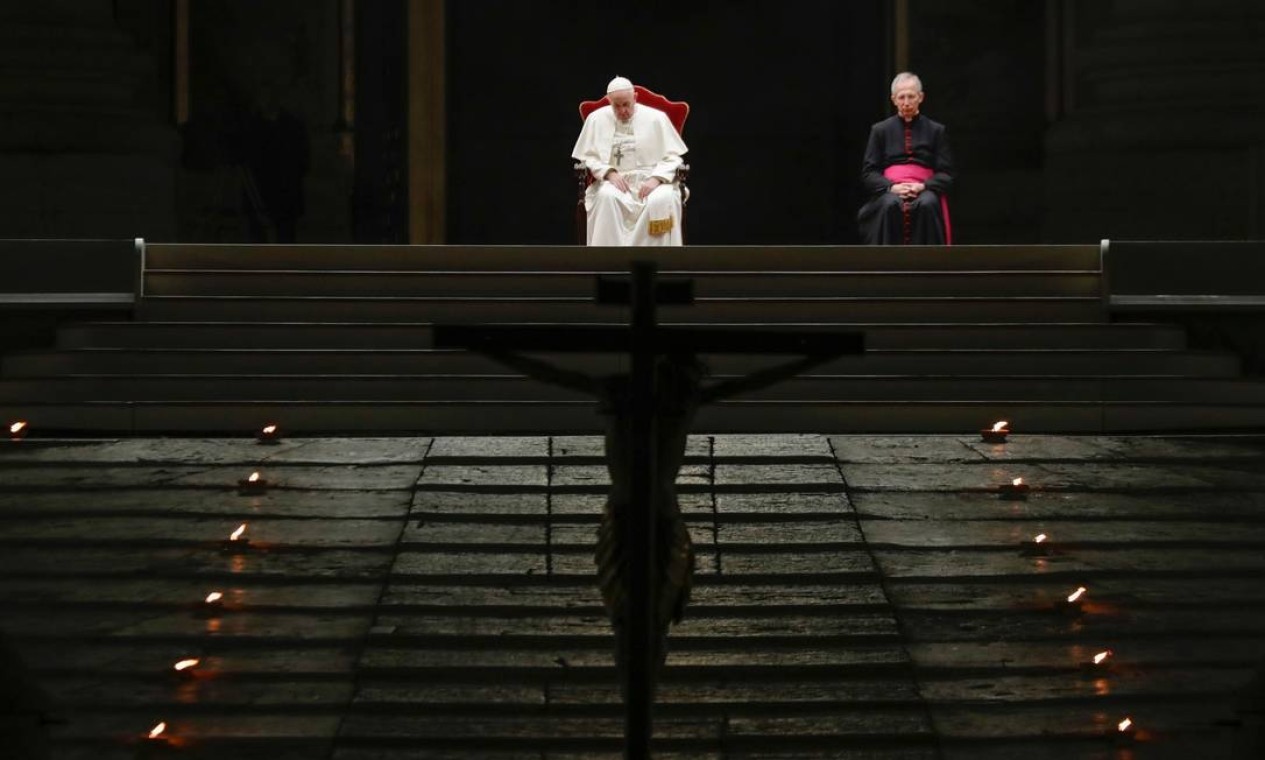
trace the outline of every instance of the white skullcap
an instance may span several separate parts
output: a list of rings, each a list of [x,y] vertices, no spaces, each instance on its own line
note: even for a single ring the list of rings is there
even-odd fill
[[[633,89],[633,83],[628,79],[621,76],[617,76],[609,82],[606,92],[609,94],[614,92]]]

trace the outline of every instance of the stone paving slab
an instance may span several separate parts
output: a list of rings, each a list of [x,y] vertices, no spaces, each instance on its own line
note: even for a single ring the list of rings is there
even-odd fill
[[[1259,605],[1265,608],[1265,586],[1256,578],[1221,579],[1214,583],[1201,580],[1162,578],[1115,578],[1094,581],[1087,598],[1119,608],[1170,608],[1229,607]],[[935,584],[895,583],[887,586],[891,602],[902,607],[925,610],[996,610],[1003,611],[1029,609],[1035,603],[1050,603],[1062,597],[1063,587],[1053,588],[1037,574],[1017,582],[999,583],[941,583]]]
[[[825,459],[833,459],[828,437],[820,435],[805,434],[749,436],[743,435],[714,435],[714,455],[717,459],[740,457],[793,457],[798,458],[819,457]]]
[[[844,521],[835,516],[822,519],[802,519],[752,523],[726,521],[716,526],[716,540],[723,550],[732,544],[775,546],[842,544],[858,544],[864,541],[860,528],[853,520]]]
[[[1038,492],[1021,501],[1005,501],[990,493],[853,493],[851,498],[859,515],[895,520],[919,520],[934,519],[964,521],[1005,518],[1017,521],[1053,520],[1068,523],[1101,519],[1186,520],[1265,520],[1265,493],[1220,493],[1201,491],[1188,493],[1148,494],[1076,492]]]
[[[246,611],[230,611],[217,618],[206,619],[187,613],[154,614],[132,610],[87,612],[68,610],[29,612],[19,610],[6,613],[3,630],[12,637],[76,638],[101,637],[159,639],[214,637],[277,637],[289,640],[354,640],[364,635],[371,622],[370,613],[306,613],[254,613]]]
[[[544,436],[519,436],[487,437],[472,436],[468,437],[436,437],[427,453],[427,459],[438,459],[448,457],[486,457],[509,458],[524,457],[547,458],[548,454],[549,439]]]
[[[803,550],[794,552],[774,551],[747,552],[736,550],[726,550],[722,548],[722,574],[733,576],[794,575],[800,576],[819,574],[846,573],[869,573],[874,571],[874,564],[869,554],[855,550]]]
[[[911,547],[997,547],[1018,549],[1023,542],[1030,542],[1037,533],[1047,533],[1050,542],[1057,542],[1065,555],[1074,555],[1081,547],[1106,545],[1125,546],[1151,545],[1161,551],[1175,545],[1199,545],[1214,549],[1236,546],[1247,549],[1256,544],[1265,553],[1265,522],[1236,523],[1228,519],[1213,520],[1206,522],[1157,522],[1102,520],[1087,523],[999,520],[977,520],[969,522],[946,520],[902,521],[865,521],[865,537],[874,544]]]
[[[1039,703],[1031,705],[989,705],[955,707],[932,704],[932,713],[938,733],[947,739],[1033,737],[1083,734],[1091,736],[1113,736],[1117,720],[1129,714],[1139,727],[1168,726],[1172,730],[1211,730],[1215,721],[1228,717],[1227,707],[1196,696],[1159,705],[1153,705],[1127,700],[1086,700],[1080,705],[1050,705]]]
[[[487,522],[463,523],[429,521],[422,517],[411,522],[399,538],[403,543],[433,545],[489,544],[529,545],[543,547],[550,533],[549,526],[543,523],[535,524],[500,524]],[[592,526],[587,526],[588,533],[593,531]]]
[[[142,517],[93,517],[91,536],[84,537],[83,519],[70,517],[40,521],[0,523],[0,542],[31,544],[67,542],[85,544],[125,544],[180,543],[203,544],[212,553],[220,551],[232,532],[242,524],[242,519],[195,517],[176,515]],[[400,532],[399,521],[339,519],[266,519],[247,519],[246,544],[241,547],[230,547],[233,551],[261,554],[283,547],[388,547],[397,544]]]
[[[1139,576],[1150,573],[1171,575],[1198,573],[1201,577],[1226,576],[1265,572],[1265,556],[1257,549],[1222,548],[1217,550],[1217,562],[1210,568],[1206,549],[1169,548],[1164,550],[1119,548],[1106,550],[1081,549],[1058,558],[1058,562],[1037,563],[1033,558],[1020,556],[1017,551],[932,549],[877,550],[874,554],[885,576],[898,579],[940,578],[950,576],[967,578],[1006,577],[1031,574],[1038,571],[1061,582],[1069,578],[1087,579],[1124,573]]]
[[[497,717],[484,716],[455,720],[451,718],[412,715],[398,716],[350,716],[339,729],[340,737],[349,738],[361,736],[422,738],[433,745],[453,740],[475,740],[486,743],[514,741],[557,745],[565,739],[598,740],[616,740],[615,747],[623,734],[623,718],[600,716],[569,717],[545,714]],[[655,722],[655,737],[663,739],[684,739],[718,741],[722,729],[721,720],[704,718],[683,719],[661,718]]]
[[[808,490],[814,490],[813,487],[836,488],[842,484],[838,468],[835,463],[805,464],[729,464],[720,463],[715,468],[715,484],[719,487],[744,486],[748,487],[767,486],[792,486],[791,490],[797,490],[808,486]]]
[[[507,586],[475,586],[459,584],[391,582],[381,600],[381,608],[386,609],[403,606],[427,606],[473,610],[503,607],[525,610],[544,608],[583,608],[601,604],[595,578],[589,581]]]
[[[802,493],[790,491],[751,494],[737,493],[717,493],[716,498],[716,513],[723,515],[758,514],[807,514],[840,515],[850,514],[852,510],[850,498],[844,493]]]
[[[1087,613],[1080,618],[1054,612],[1028,611],[1021,615],[978,614],[973,616],[902,609],[899,614],[907,637],[912,642],[1003,641],[1033,641],[1066,640],[1089,637],[1098,642],[1106,642],[1163,637],[1187,638],[1212,633],[1237,637],[1265,635],[1265,610],[1248,613],[1233,611],[1187,611],[1135,612],[1128,614],[1113,614],[1110,608],[1087,606]]]
[[[1126,674],[1104,678],[1068,678],[1066,674],[1042,675],[1028,673],[1011,676],[996,674],[950,680],[921,681],[921,695],[932,702],[949,703],[966,701],[1011,704],[1045,700],[1091,700],[1097,697],[1141,697],[1150,701],[1161,695],[1167,698],[1192,698],[1202,694],[1213,698],[1243,688],[1251,677],[1251,672],[1239,672],[1222,669],[1181,669],[1137,668]]]
[[[725,608],[741,611],[748,608],[811,607],[886,606],[887,598],[878,584],[843,584],[831,583],[812,585],[804,581],[773,584],[718,584],[696,583],[692,589],[689,609],[692,615],[698,614],[699,609],[708,607]]]
[[[76,489],[88,491],[116,488],[133,488],[138,484],[176,488],[197,488],[218,489],[231,493],[238,491],[239,483],[253,472],[259,472],[273,489],[309,489],[370,491],[410,489],[422,470],[416,465],[319,466],[268,464],[249,462],[224,466],[172,465],[97,466],[91,467],[73,466],[3,467],[3,489],[7,491],[52,488],[62,491]]]
[[[979,462],[983,457],[982,452],[970,446],[968,438],[959,436],[870,436],[830,436],[829,442],[835,457],[846,466],[862,463],[886,464],[905,463],[942,463]]]
[[[44,547],[14,546],[4,549],[5,560],[0,569],[0,577],[25,578],[119,577],[140,574],[154,574],[166,577],[206,577],[209,583],[243,575],[290,580],[310,581],[378,579],[385,575],[391,560],[387,554],[333,549],[305,552],[257,552],[229,557],[207,549],[117,548],[78,547],[54,551]]]
[[[129,579],[83,580],[72,584],[49,579],[27,580],[0,580],[0,605],[12,607],[20,604],[36,608],[43,607],[66,609],[76,605],[95,607],[126,604],[154,608],[177,606],[192,608],[195,603],[205,597],[207,582],[185,579],[144,578]],[[234,604],[245,604],[284,608],[288,606],[308,608],[327,607],[331,609],[371,608],[377,605],[381,587],[378,583],[303,585],[269,584],[252,586],[247,583],[238,583],[239,588],[228,595],[227,600]]]
[[[382,465],[320,466],[285,464],[260,464],[256,466],[213,468],[171,480],[172,485],[225,488],[236,491],[240,480],[247,478],[253,472],[258,471],[269,483],[269,489],[306,489],[328,491],[382,491],[411,489],[423,470],[417,465]]]
[[[320,680],[311,677],[286,681],[280,680],[218,679],[212,676],[178,681],[172,678],[156,678],[146,681],[113,677],[85,677],[56,677],[42,679],[42,685],[63,711],[72,714],[81,709],[92,709],[95,705],[108,704],[113,709],[153,707],[159,714],[174,694],[177,702],[195,703],[200,707],[227,708],[231,707],[256,708],[295,706],[304,711],[314,708],[342,709],[351,699],[356,686],[350,676]]]
[[[450,516],[472,515],[506,515],[545,516],[549,513],[549,495],[543,492],[515,493],[475,493],[456,491],[423,491],[417,493],[413,503],[413,512],[420,517],[424,512]],[[595,510],[600,514],[601,506],[600,500]]]
[[[409,491],[319,492],[272,489],[260,495],[240,495],[220,490],[146,488],[96,491],[87,496],[81,491],[44,491],[32,493],[0,493],[0,519],[11,517],[49,518],[65,515],[81,519],[110,514],[145,515],[189,515],[220,514],[244,517],[251,516],[356,518],[400,518],[406,513],[413,498]]]
[[[1176,636],[1160,639],[1117,641],[1089,632],[1072,641],[1029,642],[991,641],[970,641],[915,643],[909,645],[910,656],[928,673],[927,681],[938,677],[938,672],[968,671],[978,669],[1000,670],[1047,669],[1078,669],[1100,651],[1111,649],[1116,667],[1126,674],[1135,666],[1216,666],[1238,670],[1245,665],[1254,666],[1265,657],[1265,639],[1250,636],[1238,638],[1220,636],[1215,639],[1196,637],[1184,638]]]
[[[416,483],[422,490],[458,491],[484,488],[491,490],[514,491],[526,488],[543,489],[548,485],[548,468],[545,464],[531,465],[498,464],[461,465],[427,464]]]
[[[664,682],[656,691],[658,703],[662,705],[699,705],[728,711],[754,712],[773,704],[804,705],[823,704],[837,704],[842,711],[848,709],[847,703],[873,704],[892,703],[919,704],[920,698],[917,687],[911,683],[894,683],[891,679],[870,678],[821,681],[751,681],[733,680],[694,682]],[[582,684],[562,682],[549,684],[550,702],[562,704],[618,704],[621,699],[618,684]]]
[[[60,463],[69,461],[124,464],[183,463],[206,465],[247,464],[262,461],[275,460],[330,464],[421,462],[432,441],[428,438],[389,437],[329,438],[282,438],[276,445],[259,445],[254,437],[256,431],[248,431],[240,438],[146,438],[102,439],[87,442],[73,439],[55,440],[27,440],[0,447],[0,464],[11,462],[45,462]]]
[[[837,738],[845,744],[850,736],[859,735],[882,736],[898,736],[907,741],[921,737],[931,738],[934,732],[924,709],[918,706],[905,709],[878,708],[855,711],[829,711],[821,715],[805,714],[794,716],[752,717],[731,715],[726,725],[728,736],[738,738],[754,736],[779,736],[801,741],[808,737],[819,738]]]

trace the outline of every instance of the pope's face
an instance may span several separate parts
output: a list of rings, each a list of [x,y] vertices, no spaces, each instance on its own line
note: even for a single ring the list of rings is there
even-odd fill
[[[891,100],[895,106],[900,117],[907,120],[911,119],[919,113],[919,108],[924,95],[913,82],[902,82],[891,96]]]
[[[608,96],[616,117],[620,121],[628,121],[631,117],[633,112],[635,101],[635,92],[632,90],[624,90],[611,93]]]

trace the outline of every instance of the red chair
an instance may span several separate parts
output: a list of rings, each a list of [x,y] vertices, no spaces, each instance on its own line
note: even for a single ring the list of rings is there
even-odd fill
[[[682,135],[685,123],[689,115],[690,107],[688,103],[683,101],[673,101],[640,85],[634,85],[637,103],[653,107],[665,113],[678,133]],[[584,203],[585,195],[588,186],[594,179],[582,163],[576,162],[574,168],[577,184],[576,226],[578,243],[584,245],[587,241],[587,214]],[[686,184],[689,174],[689,164],[683,164],[677,169],[676,182],[680,189],[683,202],[681,224],[681,231],[683,239],[685,234],[685,221],[684,204],[688,202],[689,192]],[[610,104],[609,97],[603,96],[600,100],[582,101],[579,105],[578,109],[582,123],[594,110]]]

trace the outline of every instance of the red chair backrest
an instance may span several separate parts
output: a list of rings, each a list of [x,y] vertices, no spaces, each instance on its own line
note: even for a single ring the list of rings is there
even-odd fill
[[[690,107],[687,102],[679,101],[672,101],[640,85],[634,85],[634,89],[637,95],[637,102],[663,111],[668,117],[679,135],[683,135],[684,124],[689,115]],[[605,96],[596,101],[582,101],[579,105],[580,120],[584,120],[595,110],[609,104],[609,98]]]

